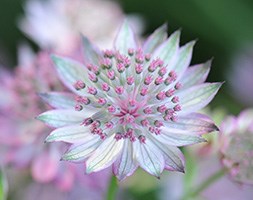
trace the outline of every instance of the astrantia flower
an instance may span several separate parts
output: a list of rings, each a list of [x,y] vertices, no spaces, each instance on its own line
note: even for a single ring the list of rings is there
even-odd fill
[[[61,57],[53,56],[53,60],[59,75],[64,84],[72,91],[75,95],[63,95],[55,93],[41,94],[44,100],[58,109],[45,112],[38,116],[40,120],[53,127],[57,128],[47,137],[46,142],[63,141],[72,144],[71,148],[63,155],[63,160],[78,161],[86,161],[87,173],[95,172],[113,165],[113,172],[121,180],[133,173],[139,166],[151,174],[158,177],[164,169],[169,170],[184,171],[183,156],[177,147],[206,141],[200,135],[218,129],[207,116],[194,112],[206,106],[213,98],[221,85],[220,83],[204,83],[210,68],[210,62],[188,68],[191,58],[193,46],[195,42],[191,42],[179,48],[179,30],[166,39],[166,26],[162,26],[149,37],[143,45],[136,44],[134,33],[125,21],[114,42],[114,48],[110,50],[100,51],[84,37],[84,53],[85,61],[84,65],[75,61]]]
[[[231,176],[234,180],[242,183],[253,184],[253,109],[249,109],[244,111],[237,117],[227,117],[225,121],[222,124],[221,128],[222,136],[221,134],[222,140],[221,151],[223,156],[222,158],[222,162],[229,170]]]

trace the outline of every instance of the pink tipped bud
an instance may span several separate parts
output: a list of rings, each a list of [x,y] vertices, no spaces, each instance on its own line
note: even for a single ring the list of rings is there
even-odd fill
[[[162,127],[163,125],[163,123],[161,121],[157,120],[154,122],[154,125],[157,127]]]
[[[138,138],[140,142],[141,143],[145,144],[146,140],[146,137],[144,135],[140,135]]]
[[[170,90],[166,91],[166,93],[165,93],[167,97],[170,97],[174,95],[175,91],[174,89],[168,89]]]
[[[83,108],[83,106],[79,104],[76,104],[75,107],[76,112],[77,111],[81,111]]]
[[[119,95],[123,94],[124,93],[124,89],[123,86],[118,86],[115,88],[115,92]]]
[[[153,78],[151,75],[149,75],[145,78],[144,83],[144,84],[148,85],[152,82]]]
[[[137,64],[135,67],[136,73],[138,74],[142,73],[143,69],[143,66],[141,64]]]
[[[119,132],[117,133],[116,133],[114,137],[116,140],[117,141],[123,138],[122,134]]]
[[[149,53],[145,55],[145,60],[148,61],[151,59],[151,53],[150,55]]]
[[[88,87],[87,91],[89,94],[96,95],[97,93],[97,89],[94,87]]]
[[[163,77],[160,76],[155,79],[155,84],[157,85],[161,85],[159,84],[163,83]]]
[[[112,122],[108,122],[106,123],[105,124],[106,128],[111,129],[112,129],[114,124]]]
[[[93,120],[91,118],[88,118],[84,119],[84,120],[81,125],[87,126],[93,123]]]
[[[95,73],[88,73],[88,75],[89,79],[93,82],[97,82],[98,80],[97,75],[96,77]]]
[[[80,90],[85,88],[86,86],[84,82],[80,80],[79,80],[73,85],[76,90]]]
[[[135,117],[129,114],[128,113],[125,117],[125,122],[129,124],[133,123],[135,121]]]
[[[108,92],[110,89],[109,85],[106,83],[102,83],[101,88],[102,86],[102,90]]]
[[[162,106],[157,107],[157,111],[161,113],[164,113],[167,109],[168,108],[164,105],[160,105]]]
[[[160,92],[156,95],[156,98],[159,100],[164,100],[166,97],[166,93],[163,91],[162,91]]]
[[[114,52],[111,50],[105,50],[104,53],[104,57],[112,58],[114,56]]]
[[[176,83],[175,87],[173,87],[177,90],[181,88],[182,86],[182,84],[180,83]]]
[[[158,73],[159,73],[160,76],[164,76],[165,75],[167,71],[166,67],[161,67]]]
[[[105,100],[107,99],[101,98],[98,99],[98,104],[103,105],[105,105],[107,101]]]
[[[112,105],[108,107],[108,112],[112,113],[116,112],[116,108]]]
[[[107,73],[107,77],[111,80],[114,80],[115,78],[115,72],[113,70],[109,70]]]
[[[108,58],[106,58],[102,60],[101,63],[101,67],[103,68],[110,69],[112,66],[112,61]]]
[[[145,127],[148,127],[150,124],[148,120],[146,119],[142,120],[141,121],[141,125]]]
[[[169,72],[169,77],[171,77],[174,82],[177,78],[177,75],[175,71],[174,72],[173,70]]]
[[[143,87],[140,92],[141,95],[143,96],[147,95],[148,91],[148,88],[147,87]]]
[[[75,99],[76,101],[76,102],[87,105],[91,102],[90,101],[87,97],[78,96],[77,95]]]
[[[132,85],[134,82],[134,77],[132,76],[128,77],[127,78],[127,83],[128,85]]]
[[[134,49],[133,48],[129,48],[128,51],[129,56],[133,56],[134,52]]]
[[[116,67],[117,67],[118,72],[120,73],[124,72],[125,68],[125,65],[122,63],[117,63]]]
[[[153,112],[152,108],[151,107],[147,107],[142,111],[146,114],[152,114]]]
[[[167,77],[164,82],[165,85],[168,85],[172,83],[173,81],[174,80],[170,77]]]
[[[178,103],[175,107],[174,105],[174,109],[173,107],[174,111],[181,111],[181,107]]]
[[[179,97],[178,96],[174,96],[171,101],[174,103],[178,103],[179,101]]]

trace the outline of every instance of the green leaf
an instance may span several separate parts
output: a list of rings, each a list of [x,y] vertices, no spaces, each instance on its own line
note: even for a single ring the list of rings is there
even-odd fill
[[[7,198],[8,185],[7,184],[7,179],[5,175],[3,170],[0,168],[0,200],[6,200]]]

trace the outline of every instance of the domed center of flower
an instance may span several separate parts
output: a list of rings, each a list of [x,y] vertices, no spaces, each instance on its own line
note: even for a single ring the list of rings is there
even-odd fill
[[[98,108],[98,112],[92,116],[84,120],[83,125],[90,126],[92,134],[99,134],[102,139],[109,135],[115,134],[115,139],[129,138],[133,142],[137,137],[141,142],[145,142],[145,137],[144,133],[149,132],[156,134],[160,134],[160,127],[169,121],[175,121],[177,112],[181,110],[179,103],[179,97],[175,95],[182,85],[177,81],[178,77],[176,72],[172,70],[168,71],[167,67],[162,60],[156,57],[153,58],[150,54],[145,54],[142,49],[128,49],[128,56],[111,50],[106,50],[99,66],[92,64],[87,65],[89,71],[88,76],[88,81],[79,80],[74,84],[75,90],[84,90],[87,95],[77,96],[75,109],[81,111],[85,105],[89,109],[90,107],[94,108]]]

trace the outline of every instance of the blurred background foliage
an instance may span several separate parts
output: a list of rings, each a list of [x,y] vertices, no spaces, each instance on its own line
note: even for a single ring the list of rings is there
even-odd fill
[[[226,73],[230,70],[231,60],[239,51],[248,46],[252,45],[253,41],[253,0],[160,0],[118,0],[117,2],[121,5],[125,13],[135,13],[142,16],[146,23],[144,35],[147,35],[160,25],[167,22],[169,26],[169,34],[178,29],[182,29],[181,45],[191,40],[197,39],[198,41],[195,47],[192,63],[198,63],[203,62],[211,58],[214,58],[211,72],[208,79],[210,81],[226,81]],[[0,64],[6,67],[14,67],[16,64],[16,48],[20,41],[28,41],[36,50],[36,45],[22,34],[17,27],[17,20],[23,13],[23,5],[25,0],[0,0],[0,11],[1,15],[0,20],[0,52],[1,50]],[[228,96],[226,83],[213,103],[214,106],[220,105],[225,106],[231,113],[237,113],[244,107]]]

